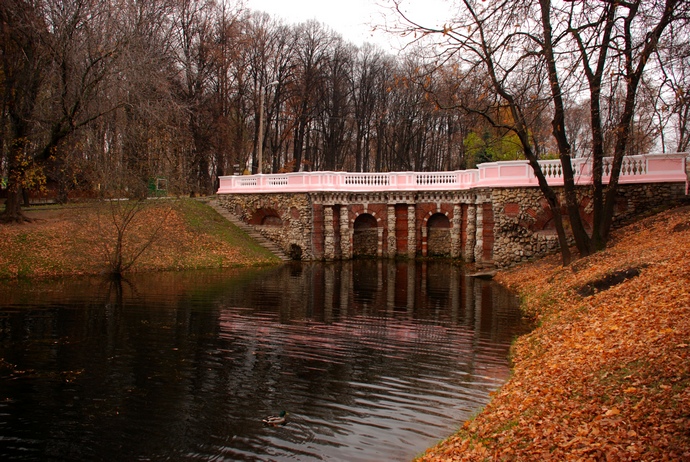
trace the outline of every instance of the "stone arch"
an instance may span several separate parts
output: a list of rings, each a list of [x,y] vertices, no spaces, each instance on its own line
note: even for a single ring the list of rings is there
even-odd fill
[[[372,214],[364,213],[357,216],[353,224],[353,257],[373,257],[377,256],[378,242],[378,223],[376,218]]]
[[[249,221],[249,224],[258,226],[262,226],[281,227],[283,223],[279,213],[275,209],[271,208],[258,208],[252,215]]]
[[[302,257],[303,253],[302,248],[298,245],[294,243],[291,243],[288,252],[288,257],[292,260],[297,261],[302,260]]]
[[[430,216],[426,222],[427,230],[427,256],[451,256],[451,226],[450,221],[447,215],[443,213],[435,213]]]

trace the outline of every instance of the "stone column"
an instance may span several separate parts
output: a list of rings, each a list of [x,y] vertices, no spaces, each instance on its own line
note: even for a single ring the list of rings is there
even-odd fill
[[[475,238],[474,255],[474,259],[475,263],[481,263],[483,259],[483,205],[478,197],[478,200],[476,206],[476,225]]]
[[[467,223],[466,234],[467,236],[465,248],[463,250],[463,257],[466,262],[474,262],[474,254],[476,231],[476,204],[469,204],[467,211]]]
[[[347,205],[341,205],[340,210],[340,239],[341,253],[342,259],[352,259],[352,238],[349,226],[349,216],[348,209]]]
[[[414,204],[408,206],[408,258],[416,258],[416,225],[415,210],[416,208]]]
[[[335,240],[334,217],[333,205],[324,205],[324,256],[325,260],[334,260],[335,256]]]
[[[421,244],[422,248],[421,250],[422,256],[423,257],[427,257],[428,253],[428,227],[426,226],[422,226],[421,228],[422,240]]]
[[[383,255],[383,237],[384,229],[381,227],[377,227],[378,238],[377,239],[377,257],[381,258]]]
[[[395,228],[396,226],[395,205],[389,204],[387,208],[387,254],[389,258],[394,258],[396,255],[397,245],[396,236],[396,232]]]
[[[461,258],[461,233],[462,213],[462,209],[460,204],[454,204],[453,209],[453,217],[451,225],[451,229],[450,233],[451,237],[451,258]]]

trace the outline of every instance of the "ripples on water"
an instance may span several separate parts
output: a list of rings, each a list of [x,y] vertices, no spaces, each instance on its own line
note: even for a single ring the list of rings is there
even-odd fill
[[[277,269],[140,275],[118,284],[97,279],[5,284],[0,290],[0,456],[5,460],[329,460],[348,461],[409,460],[452,432],[488,400],[488,395],[508,377],[507,353],[512,338],[526,329],[519,319],[514,298],[495,285],[464,276],[459,268],[442,262],[415,263],[364,261],[333,264],[286,265]],[[287,426],[264,427],[261,418],[284,409],[290,414]]]

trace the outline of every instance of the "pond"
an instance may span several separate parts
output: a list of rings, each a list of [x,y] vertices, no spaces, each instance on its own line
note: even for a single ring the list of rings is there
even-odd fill
[[[509,377],[508,351],[513,338],[529,329],[520,317],[515,297],[494,283],[469,277],[459,267],[442,261],[406,262],[363,260],[339,263],[289,264],[273,268],[132,275],[121,281],[87,278],[5,283],[0,286],[0,459],[5,460],[121,460],[336,461],[409,460],[451,433],[489,400],[489,394]],[[287,425],[274,427],[263,425],[262,418],[287,410]]]

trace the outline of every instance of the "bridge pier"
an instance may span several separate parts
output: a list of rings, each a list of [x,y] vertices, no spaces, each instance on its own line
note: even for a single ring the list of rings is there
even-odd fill
[[[352,259],[352,233],[350,228],[350,224],[348,207],[344,205],[341,205],[340,210],[340,234],[341,256],[342,259]]]
[[[334,218],[334,213],[333,206],[329,205],[325,205],[323,208],[324,220],[323,218],[324,227],[323,231],[324,237],[324,253],[323,258],[326,260],[335,260],[335,241]]]
[[[395,204],[388,203],[387,208],[387,227],[386,231],[387,235],[387,256],[390,258],[394,258],[396,255],[396,247],[397,243],[396,238],[396,223]]]
[[[416,209],[415,204],[408,204],[407,223],[407,229],[408,233],[407,240],[407,258],[415,258],[417,249],[416,246],[416,215],[415,213]]]
[[[476,204],[468,204],[467,209],[466,234],[466,244],[463,250],[463,259],[466,261],[474,261],[474,252],[476,241]]]
[[[454,203],[453,206],[453,216],[451,222],[452,227],[450,232],[451,234],[451,250],[450,248],[452,258],[461,258],[461,250],[460,246],[461,236],[462,214],[462,207],[460,203]]]

